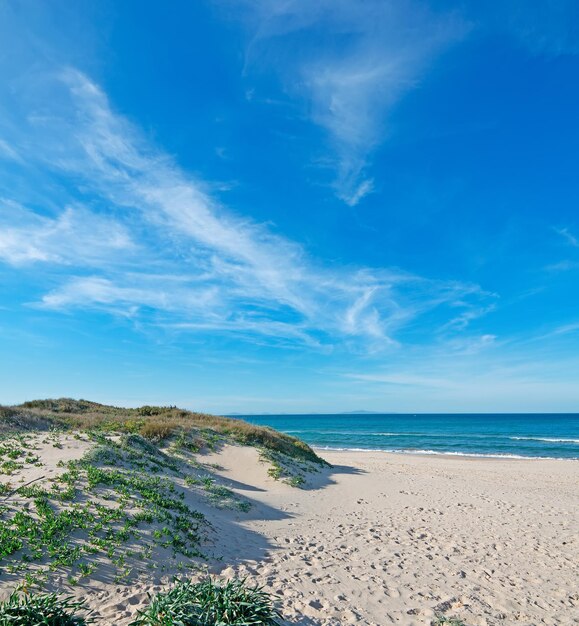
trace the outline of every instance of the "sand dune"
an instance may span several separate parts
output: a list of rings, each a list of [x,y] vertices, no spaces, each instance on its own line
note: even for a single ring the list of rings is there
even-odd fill
[[[184,500],[210,520],[201,548],[209,560],[195,560],[194,578],[208,572],[222,577],[247,576],[278,596],[286,624],[343,625],[431,624],[440,615],[459,618],[468,626],[511,624],[533,626],[539,624],[563,625],[579,624],[579,465],[578,461],[473,459],[454,457],[408,456],[371,452],[322,452],[334,467],[314,473],[304,490],[273,480],[255,448],[227,445],[218,452],[197,456],[203,467],[210,468],[215,479],[252,504],[250,509],[219,509],[193,494]],[[63,574],[60,588],[86,598],[102,626],[125,626],[151,595],[165,587],[173,574],[182,574],[167,557],[157,570],[146,570],[128,584],[117,584],[95,572],[94,578],[69,587]],[[89,443],[67,435],[59,448],[50,443],[37,449],[45,465],[20,469],[19,482],[59,473],[58,460],[78,458],[87,451]],[[0,591],[6,593],[13,585],[13,579],[2,577]]]

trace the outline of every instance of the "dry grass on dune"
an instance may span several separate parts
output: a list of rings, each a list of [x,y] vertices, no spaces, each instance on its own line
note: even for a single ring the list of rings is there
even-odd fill
[[[0,432],[28,430],[47,430],[51,428],[59,428],[86,431],[102,431],[140,434],[150,440],[161,441],[182,432],[197,436],[198,447],[214,442],[220,435],[239,443],[261,447],[274,453],[279,453],[300,461],[324,464],[311,448],[300,440],[267,427],[257,426],[242,420],[189,411],[172,406],[168,407],[144,406],[137,408],[121,408],[84,400],[62,398],[30,401],[17,406],[0,407]]]

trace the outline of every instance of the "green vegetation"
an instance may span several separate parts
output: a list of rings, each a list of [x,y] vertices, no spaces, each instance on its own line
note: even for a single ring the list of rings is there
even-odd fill
[[[57,594],[20,595],[14,592],[6,601],[0,603],[0,626],[84,626],[92,622],[87,612],[84,617],[77,615],[77,611],[85,611],[84,602],[75,600],[70,597]]]
[[[191,558],[202,556],[198,549],[204,517],[184,502],[186,495],[179,482],[186,470],[180,471],[176,462],[138,435],[126,435],[115,441],[102,434],[95,436],[96,445],[80,460],[61,463],[62,473],[46,481],[51,486],[24,485],[14,490],[18,500],[3,502],[0,506],[0,566],[11,574],[24,576],[28,586],[41,586],[55,573],[65,571],[71,584],[91,575],[99,563],[105,560],[114,568],[116,582],[128,580],[139,573],[136,566],[158,567],[153,553],[169,551],[174,566],[186,567]],[[156,475],[164,468],[169,475]]]
[[[10,476],[27,465],[42,466],[39,457],[34,454],[32,446],[25,436],[21,434],[0,442],[0,475],[6,475]]]
[[[280,615],[274,606],[271,595],[263,591],[260,587],[247,585],[245,580],[234,579],[220,585],[210,579],[195,584],[186,580],[179,581],[167,592],[156,595],[145,611],[140,612],[138,618],[129,626],[199,626],[232,625],[245,626],[252,625],[275,626]]]
[[[317,471],[324,462],[303,442],[268,428],[254,426],[242,421],[185,411],[172,407],[142,407],[138,409],[123,409],[80,400],[61,399],[28,402],[18,407],[0,407],[0,480],[0,515],[0,570],[5,578],[24,582],[27,588],[41,589],[64,574],[71,586],[94,576],[103,566],[114,582],[127,582],[151,570],[164,572],[198,567],[201,539],[210,525],[194,507],[201,497],[215,507],[247,512],[252,504],[228,488],[212,470],[219,469],[201,462],[200,451],[219,449],[223,444],[242,444],[257,446],[263,459],[271,465],[270,475],[297,487],[303,485],[308,472]],[[64,460],[73,439],[89,443],[89,449],[81,459],[59,461],[57,473],[51,467],[43,470],[37,449],[48,446],[63,450]],[[24,472],[26,468],[35,470],[28,481]]]
[[[271,449],[261,449],[261,457],[263,461],[269,464],[268,475],[277,480],[281,480],[293,487],[303,487],[307,482],[307,475],[319,471],[320,467],[319,463],[297,459]]]
[[[218,484],[214,478],[207,476],[203,478],[197,478],[186,477],[185,482],[189,485],[200,485],[202,489],[206,492],[208,500],[214,505],[219,508],[224,508],[235,509],[246,512],[250,510],[251,504],[247,501],[238,499],[234,492],[223,485]]]
[[[221,585],[210,579],[197,583],[186,580],[177,581],[169,591],[156,595],[145,610],[138,613],[138,618],[129,626],[223,626],[227,625],[248,626],[277,626],[280,615],[273,602],[272,596],[264,591],[261,587],[248,585],[245,580],[233,579]],[[84,602],[62,594],[52,593],[31,595],[15,592],[5,601],[0,603],[0,626],[86,626],[94,622]]]

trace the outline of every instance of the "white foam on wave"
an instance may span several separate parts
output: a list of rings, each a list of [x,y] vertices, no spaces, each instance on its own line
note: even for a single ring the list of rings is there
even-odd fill
[[[518,436],[512,436],[508,439],[515,440],[523,440],[544,442],[557,443],[562,443],[579,445],[579,439],[559,438],[555,438]]]
[[[361,430],[354,431],[338,430],[310,429],[298,430],[288,430],[283,431],[289,434],[339,435],[373,436],[430,436],[426,433],[408,433],[386,432],[363,431]]]
[[[579,458],[555,457],[527,456],[523,455],[509,454],[477,453],[473,453],[450,451],[422,450],[418,449],[414,450],[400,449],[368,448],[362,448],[326,446],[314,446],[315,450],[337,451],[348,452],[384,452],[397,454],[414,455],[450,456],[461,457],[489,458],[506,459],[541,460],[552,460],[579,461]]]
[[[579,439],[538,437],[530,436],[515,436],[499,433],[454,433],[440,432],[436,433],[432,432],[379,432],[358,430],[354,431],[347,430],[334,430],[314,429],[292,430],[283,430],[289,434],[330,435],[380,436],[391,437],[417,437],[447,439],[452,438],[491,439],[522,440],[579,444]]]
[[[367,436],[404,437],[444,438],[510,438],[503,435],[468,433],[438,433],[416,432],[381,432],[357,430],[357,431],[313,429],[293,430],[284,430],[283,432],[290,434],[329,435],[344,435]]]

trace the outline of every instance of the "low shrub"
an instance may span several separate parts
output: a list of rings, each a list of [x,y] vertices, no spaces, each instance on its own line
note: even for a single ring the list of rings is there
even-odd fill
[[[154,441],[162,441],[172,435],[179,426],[173,421],[149,420],[140,427],[139,432],[144,438]]]
[[[275,607],[271,596],[258,586],[248,586],[245,580],[232,579],[221,585],[211,579],[196,583],[185,580],[178,581],[169,591],[155,596],[146,610],[140,611],[137,618],[129,626],[213,626],[217,625],[258,626],[274,626],[278,624],[277,619],[280,615]]]
[[[84,413],[105,406],[98,403],[84,400],[77,400],[70,398],[60,398],[58,399],[53,399],[35,400],[24,402],[21,406],[27,409],[37,409],[46,410],[57,413]]]
[[[138,408],[137,411],[138,414],[144,416],[151,416],[163,414],[164,410],[162,407],[160,407],[145,405]]]
[[[85,626],[93,621],[87,612],[85,616],[79,616],[78,611],[85,611],[85,605],[83,601],[78,601],[69,596],[64,596],[54,593],[30,595],[21,595],[15,592],[5,601],[0,603],[0,626]]]

